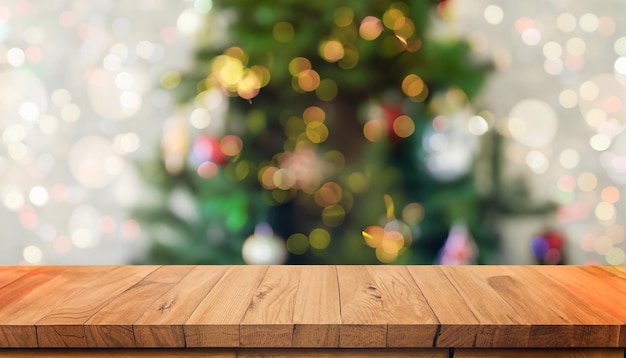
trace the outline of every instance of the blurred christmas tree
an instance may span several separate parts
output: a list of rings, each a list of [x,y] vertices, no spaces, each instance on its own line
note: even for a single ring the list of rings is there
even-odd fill
[[[433,35],[431,23],[448,6],[442,1],[391,1],[217,0],[199,2],[204,9],[212,7],[207,16],[207,27],[201,34],[194,70],[187,74],[167,73],[161,82],[180,96],[181,110],[164,127],[162,155],[157,161],[140,165],[146,180],[154,185],[153,201],[134,213],[153,240],[145,263],[370,263],[497,262],[497,242],[490,216],[500,205],[496,166],[475,170],[479,153],[498,156],[489,117],[475,112],[470,101],[478,94],[489,67],[472,61],[466,41]],[[490,182],[480,191],[476,187],[477,173]],[[228,21],[227,31],[219,26]]]

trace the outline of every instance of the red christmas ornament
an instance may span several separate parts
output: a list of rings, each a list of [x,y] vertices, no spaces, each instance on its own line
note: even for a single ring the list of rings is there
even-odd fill
[[[404,115],[403,111],[397,106],[393,105],[383,105],[382,108],[386,120],[387,126],[387,132],[390,139],[395,142],[402,139],[397,133],[394,127],[394,123],[400,116]]]
[[[534,237],[531,241],[531,251],[540,264],[546,264],[550,265],[563,264],[565,263],[564,251],[565,237],[559,232],[553,229],[549,229],[544,232]]]
[[[443,0],[439,1],[436,7],[436,11],[439,15],[442,11],[444,11],[448,4],[449,4],[449,0]]]
[[[224,154],[221,149],[219,140],[215,138],[208,135],[203,135],[196,138],[193,146],[192,153],[193,161],[198,165],[205,162],[212,162],[219,165],[225,164],[227,162],[227,158]]]

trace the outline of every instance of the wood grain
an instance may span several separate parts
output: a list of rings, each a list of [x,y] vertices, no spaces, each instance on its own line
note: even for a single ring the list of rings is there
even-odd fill
[[[494,290],[487,280],[477,277],[472,271],[460,266],[446,266],[441,268],[459,293],[480,324],[477,334],[471,347],[527,347],[530,336],[530,327],[523,313],[516,310]],[[500,271],[501,267],[494,267],[493,270],[496,274]]]
[[[240,343],[239,328],[241,320],[252,301],[253,296],[260,284],[269,266],[231,266],[198,306],[183,326],[185,335],[186,347],[238,347]]]
[[[368,268],[379,284],[379,291],[382,297],[385,315],[387,322],[387,347],[432,347],[438,328],[438,322],[433,312],[413,278],[404,266],[372,266]]]
[[[192,266],[161,266],[143,278],[138,282],[113,299],[94,314],[85,322],[85,333],[88,347],[111,348],[127,348],[136,346],[134,338],[133,324],[149,307],[157,298],[169,290],[187,274],[191,271]]]
[[[36,293],[39,289],[66,269],[65,267],[40,267],[27,270],[27,274],[19,275],[19,280],[14,280],[3,287],[0,291],[0,347],[37,347],[37,333],[32,318],[35,313],[30,310],[25,310],[22,301],[25,299],[31,303],[40,305],[41,299],[46,297]],[[37,305],[33,308],[39,312]],[[20,312],[20,315],[16,315],[15,312]],[[36,301],[31,300],[34,296]],[[44,287],[44,294],[47,292]]]
[[[564,340],[562,345],[547,344],[543,347],[561,347],[570,342],[570,347],[614,347],[618,346],[620,326],[622,322],[604,311],[589,301],[569,292],[566,286],[547,277],[544,273],[533,270],[525,265],[514,272],[524,284],[526,290],[534,292],[543,299],[545,305],[550,309],[566,318],[569,323],[568,330],[564,330],[559,339]],[[572,332],[571,342],[563,338],[568,331]],[[533,332],[540,331],[541,326],[533,327]],[[552,331],[549,335],[556,336]],[[507,270],[511,271],[509,266]]]
[[[362,347],[375,348],[386,347],[387,321],[383,309],[382,295],[378,291],[380,286],[368,271],[367,267],[359,266],[337,266],[342,322],[340,329],[340,347],[349,348]]]
[[[539,270],[533,267],[532,270],[549,278],[565,288],[563,290],[574,294],[570,296],[577,297],[593,307],[613,316],[618,321],[616,324],[621,326],[618,341],[613,346],[626,346],[626,309],[624,309],[624,302],[626,302],[626,286],[622,284],[626,281],[620,276],[612,276],[613,268],[601,268],[600,271],[590,267],[571,267],[567,269],[556,266],[549,266]],[[617,279],[615,281],[611,276]],[[585,319],[584,315],[581,319]]]
[[[227,270],[228,266],[196,266],[184,278],[168,291],[154,301],[133,324],[134,339],[137,347],[163,347],[168,348],[185,347],[185,338],[183,330],[183,325],[188,319],[215,284]]]
[[[237,357],[247,358],[260,357],[284,358],[297,357],[319,357],[323,358],[346,357],[357,358],[378,357],[401,358],[399,357],[422,358],[449,358],[449,351],[445,349],[322,349],[291,349],[273,350],[269,349],[261,350],[249,350],[239,349]]]
[[[292,345],[294,326],[293,320],[296,294],[299,285],[301,266],[270,266],[259,285],[252,296],[240,325],[240,347],[288,347]]]
[[[186,348],[192,357],[196,353],[252,356],[327,355],[374,354],[447,354],[447,348],[455,348],[455,354],[481,354],[483,347],[493,356],[512,356],[510,348],[533,349],[533,353],[595,357],[599,354],[623,354],[626,342],[626,266],[605,267],[571,266],[177,266],[82,266],[0,267],[0,349],[0,354],[16,353],[10,348],[94,348],[94,354],[100,354],[98,348],[136,347],[139,355],[149,346],[157,356],[162,348]],[[166,350],[174,355],[184,351]],[[19,350],[23,353],[47,351]]]
[[[341,322],[341,317],[339,299],[339,291],[337,279],[337,270],[335,266],[302,266],[295,302],[293,321],[295,325],[293,335],[292,347],[339,347],[339,333]]]
[[[197,357],[226,358],[233,358],[237,357],[237,351],[233,349],[229,350],[225,349],[125,349],[105,348],[79,349],[75,348],[69,349],[60,349],[14,349],[0,350],[0,357],[13,358],[35,358],[39,357],[52,358],[78,357],[82,358],[89,357],[124,358],[141,357],[145,358],[158,357],[180,357],[184,358]]]
[[[0,350],[0,357],[20,358],[30,358],[41,357],[52,358],[75,357],[114,357],[119,358],[142,357],[197,357],[228,358],[243,357],[247,358],[258,357],[266,358],[311,357],[331,358],[338,357],[350,357],[354,358],[379,357],[399,358],[403,357],[416,358],[449,358],[448,350],[420,349],[330,349],[251,349],[224,349],[216,348],[212,349],[192,348],[186,349],[50,349],[42,350],[26,349]]]
[[[5,267],[0,270],[0,288],[1,288],[25,275],[30,272],[37,269],[37,267],[31,266],[12,266],[8,267]]]
[[[158,266],[122,266],[112,268],[90,282],[81,290],[54,308],[37,322],[37,338],[40,347],[87,347],[84,325],[91,316],[95,314],[117,296],[155,270]]]
[[[111,269],[103,266],[104,267],[77,267],[70,270],[65,270],[47,281],[13,303],[5,306],[0,312],[0,323],[7,323],[19,321],[25,328],[19,331],[22,333],[21,338],[17,341],[32,340],[34,345],[37,347],[35,327],[35,323],[48,313],[55,307],[77,292],[83,289],[84,285],[92,280],[98,275]],[[45,304],[41,304],[42,298],[45,299]],[[6,343],[11,342],[7,340]]]
[[[365,344],[374,347],[432,347],[437,330],[438,325],[435,317],[414,280],[405,267],[397,266],[376,267],[354,266],[338,266],[341,301],[342,324],[340,335],[340,347],[361,347]]]
[[[529,349],[525,350],[511,349],[460,349],[454,351],[454,358],[624,358],[624,349],[614,349],[588,348],[586,349]]]
[[[472,347],[480,330],[480,325],[477,317],[466,303],[464,299],[445,273],[440,266],[411,266],[407,268],[433,311],[440,325],[438,334],[436,336],[432,346],[439,347]]]

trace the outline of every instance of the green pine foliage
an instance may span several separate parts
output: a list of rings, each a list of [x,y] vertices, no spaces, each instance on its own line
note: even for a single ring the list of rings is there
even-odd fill
[[[439,113],[447,93],[461,93],[466,105],[478,95],[490,66],[473,60],[468,42],[432,35],[431,22],[445,5],[435,1],[215,0],[209,22],[217,16],[230,17],[231,24],[223,35],[228,45],[218,47],[213,43],[199,43],[193,70],[183,75],[181,82],[174,91],[182,103],[192,104],[204,92],[216,88],[229,96],[225,135],[233,134],[241,138],[242,150],[219,164],[218,173],[207,179],[196,174],[197,164],[189,160],[181,172],[169,173],[161,159],[139,166],[144,177],[154,189],[155,202],[134,212],[151,238],[151,247],[142,262],[210,264],[242,263],[241,246],[259,222],[267,222],[290,248],[288,263],[320,264],[393,262],[403,264],[432,264],[454,223],[464,222],[479,247],[479,263],[495,263],[499,244],[490,221],[497,202],[492,192],[478,193],[472,169],[453,180],[440,180],[427,169],[423,138],[433,126],[432,121]],[[396,256],[383,258],[365,241],[361,231],[372,225],[382,225],[398,219],[397,231],[404,235]],[[399,115],[408,116],[413,126],[408,137],[395,135],[392,125]],[[364,137],[364,126],[373,118],[379,121],[373,140]],[[408,78],[423,82],[423,91],[402,89]],[[278,183],[263,182],[266,171],[280,172]],[[305,112],[312,107],[322,110],[323,122],[318,117],[306,118]],[[253,76],[247,88],[233,70]],[[317,228],[330,235],[328,243],[311,234]],[[190,209],[181,214],[177,208],[182,206]],[[409,206],[413,211],[411,215],[402,212]],[[288,171],[300,170],[307,174],[295,174]],[[288,241],[296,233],[299,240]],[[285,164],[292,157],[291,167]]]

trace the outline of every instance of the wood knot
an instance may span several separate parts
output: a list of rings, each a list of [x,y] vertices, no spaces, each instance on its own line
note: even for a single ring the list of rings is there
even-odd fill
[[[164,313],[164,312],[172,307],[174,303],[174,301],[167,301],[169,302],[164,302],[159,308],[158,310],[162,313]]]
[[[261,286],[259,290],[255,295],[256,298],[259,299],[264,299],[273,289],[273,287],[269,286]]]
[[[370,284],[369,283],[364,291],[364,292],[369,295],[373,297],[378,300],[382,299],[382,295],[379,293],[378,292],[376,287]]]

